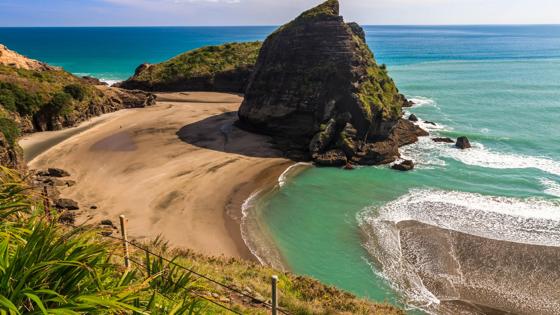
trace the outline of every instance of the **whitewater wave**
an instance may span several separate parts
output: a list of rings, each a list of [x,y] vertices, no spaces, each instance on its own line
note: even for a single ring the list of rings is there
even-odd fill
[[[544,192],[552,196],[560,197],[560,183],[557,182],[546,178],[541,178],[540,180],[541,184],[545,187]]]
[[[447,144],[435,143],[428,137],[422,137],[417,143],[401,148],[403,155],[416,161],[420,166],[429,167],[446,165],[444,158],[448,158],[456,160],[467,165],[498,169],[526,169],[531,168],[538,169],[544,172],[560,176],[560,162],[546,157],[539,157],[517,154],[499,152],[485,148],[481,143],[472,142],[472,148],[467,150],[459,150],[452,144]]]
[[[108,79],[101,77],[97,79],[101,80],[100,81],[105,83],[109,85],[109,86],[113,86],[113,85],[122,81],[123,80]],[[84,77],[84,76],[88,76],[92,77],[97,78],[97,76],[90,73],[73,73],[77,76]]]
[[[413,190],[406,195],[378,209],[374,207],[364,209],[357,217],[367,237],[364,245],[384,275],[405,298],[407,303],[435,314],[454,314],[465,308],[466,300],[474,310],[482,306],[503,310],[524,310],[528,313],[557,314],[560,308],[556,286],[560,284],[556,278],[560,273],[555,261],[560,258],[560,202],[537,199],[523,199],[489,196],[471,193],[430,190]]]
[[[438,227],[491,239],[536,245],[553,246],[560,246],[560,202],[540,199],[522,199],[487,196],[471,193],[431,190],[413,190],[408,194],[388,204],[380,210],[378,219],[398,223],[404,221],[415,221]],[[366,215],[361,222],[371,222],[372,217]],[[368,209],[367,213],[371,214],[371,209]]]
[[[425,97],[419,96],[409,98],[410,102],[411,101],[415,104],[414,106],[415,108],[420,107],[427,106],[438,107],[437,103],[432,99]]]
[[[264,258],[264,254],[259,251],[258,248],[259,244],[251,237],[251,233],[248,227],[249,222],[250,218],[250,211],[255,207],[259,197],[263,191],[259,190],[254,192],[246,199],[242,205],[241,232],[242,238],[254,257],[256,257],[259,262],[264,265],[266,262]]]
[[[280,188],[284,187],[286,185],[290,178],[292,178],[298,174],[298,170],[302,170],[309,167],[313,165],[312,163],[306,162],[299,162],[289,167],[279,176],[278,180],[278,184]]]
[[[105,79],[100,79],[100,81],[106,83],[110,86],[112,86],[121,81],[117,80],[113,80]]]

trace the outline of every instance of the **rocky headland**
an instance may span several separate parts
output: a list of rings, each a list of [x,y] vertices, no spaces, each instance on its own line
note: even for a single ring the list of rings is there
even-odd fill
[[[92,78],[80,78],[69,73],[58,67],[51,66],[45,63],[25,57],[0,44],[0,164],[13,168],[23,168],[24,164],[20,149],[17,144],[18,137],[26,133],[57,130],[74,126],[93,117],[126,108],[144,107],[155,104],[155,98],[153,94],[141,91],[131,91],[109,87]]]
[[[419,136],[425,136],[429,134],[402,116],[402,108],[412,105],[399,91],[384,65],[378,65],[366,43],[364,30],[357,23],[345,23],[339,12],[338,0],[331,0],[303,13],[293,21],[281,27],[266,39],[261,50],[239,111],[240,125],[250,130],[273,136],[280,147],[290,155],[313,160],[319,165],[330,166],[340,166],[348,163],[371,165],[391,163],[400,157],[398,147],[416,142]]]
[[[148,91],[168,92],[181,91],[201,91],[220,92],[243,93],[251,76],[262,42],[249,42],[245,43],[230,43],[218,46],[208,46],[184,53],[160,64],[141,64],[136,70],[134,76],[123,82],[116,85],[126,89],[138,89]]]

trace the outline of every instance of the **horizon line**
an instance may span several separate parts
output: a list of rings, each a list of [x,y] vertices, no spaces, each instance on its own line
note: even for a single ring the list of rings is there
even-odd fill
[[[164,28],[168,27],[173,28],[203,28],[232,27],[278,27],[282,25],[248,24],[246,25],[86,25],[82,26],[76,25],[75,26],[69,25],[64,26],[50,25],[26,26],[0,26],[0,28],[146,28],[150,27],[157,28]],[[363,26],[400,26],[409,27],[413,26],[418,27],[424,26],[429,27],[454,26],[560,26],[560,23],[488,23],[482,23],[464,24],[459,24],[360,24]]]

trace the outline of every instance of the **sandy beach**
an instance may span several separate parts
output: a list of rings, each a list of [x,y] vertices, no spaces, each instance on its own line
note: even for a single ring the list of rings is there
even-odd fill
[[[124,110],[107,115],[73,129],[56,133],[41,133],[27,136],[21,143],[29,160],[29,168],[60,167],[70,172],[77,185],[62,190],[62,197],[78,200],[80,207],[78,222],[97,223],[104,219],[118,220],[120,214],[126,215],[129,220],[129,235],[142,241],[161,235],[173,246],[193,249],[204,254],[248,258],[253,258],[240,235],[241,204],[257,189],[276,183],[278,176],[293,163],[283,158],[271,145],[268,137],[245,132],[233,126],[242,97],[230,94],[200,92],[196,93],[159,93],[157,105],[148,108]]]

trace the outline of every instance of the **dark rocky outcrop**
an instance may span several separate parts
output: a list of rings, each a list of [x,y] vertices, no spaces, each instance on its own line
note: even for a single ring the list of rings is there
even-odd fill
[[[89,76],[83,76],[82,79],[85,82],[89,84],[96,85],[105,86],[109,85],[107,83],[100,80],[96,78]]]
[[[414,122],[418,122],[419,120],[415,114],[411,114],[408,119],[410,121]]]
[[[413,101],[409,100],[406,100],[404,104],[403,103],[403,107],[409,108],[410,107],[414,107],[412,106],[416,105]]]
[[[403,119],[401,109],[409,102],[399,92],[384,66],[378,66],[365,42],[365,35],[362,28],[354,23],[346,24],[339,14],[339,3],[335,0],[330,0],[304,13],[293,21],[281,27],[266,39],[263,45],[245,95],[245,99],[239,110],[240,125],[250,130],[272,135],[285,151],[297,149],[307,152],[320,165],[343,165],[344,159],[363,164],[376,164],[392,162],[399,155],[398,146],[416,142],[419,135],[426,135],[419,128]]]
[[[60,178],[65,177],[69,177],[70,175],[71,174],[62,169],[58,168],[49,168],[46,170],[40,170],[35,173],[39,176],[52,177],[56,177]]]
[[[338,149],[334,149],[329,151],[322,153],[316,155],[314,159],[318,166],[343,166],[347,165],[348,161],[344,151]]]
[[[463,136],[464,137],[459,137],[456,142],[456,147],[460,149],[466,149],[471,148],[471,146],[470,142],[468,138]]]
[[[403,162],[392,165],[392,169],[400,171],[409,171],[413,170],[415,166],[413,161],[409,160],[408,160],[403,161]]]
[[[435,137],[437,138],[432,138],[432,141],[438,143],[454,143],[456,142],[452,139],[448,137]]]
[[[76,201],[69,199],[61,198],[55,201],[55,207],[62,210],[71,210],[69,211],[79,210],[79,206],[77,202]]]
[[[159,91],[163,92],[180,91],[208,91],[242,93],[245,91],[247,84],[252,73],[261,44],[260,42],[250,42],[248,43],[231,43],[219,46],[209,46],[190,51],[159,64],[143,64],[137,67],[134,76],[123,82],[117,84],[116,86],[127,89],[136,89],[148,91]]]

